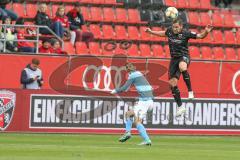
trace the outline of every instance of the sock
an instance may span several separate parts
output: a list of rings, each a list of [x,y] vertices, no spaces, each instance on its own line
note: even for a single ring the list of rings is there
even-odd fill
[[[190,76],[187,70],[186,70],[182,72],[183,78],[185,82],[188,89],[188,91],[192,91],[191,83],[190,78]]]
[[[149,141],[150,139],[148,135],[144,126],[142,125],[144,124],[139,123],[139,125],[138,123],[136,127],[140,135],[144,140],[145,141]]]
[[[131,132],[133,121],[133,119],[131,118],[127,118],[127,122],[126,120],[125,126],[126,132]]]
[[[173,96],[179,108],[182,104],[182,100],[181,99],[180,92],[177,86],[173,87],[171,87],[172,93]]]

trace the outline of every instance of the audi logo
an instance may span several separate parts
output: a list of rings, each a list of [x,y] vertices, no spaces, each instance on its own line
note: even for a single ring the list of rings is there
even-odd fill
[[[236,86],[236,80],[238,77],[239,75],[240,77],[240,69],[238,72],[237,71],[233,77],[232,83],[232,87],[234,94],[240,94],[240,92],[237,91]]]
[[[87,66],[83,73],[82,80],[83,85],[84,89],[88,90],[107,91],[111,91],[113,88],[111,88],[111,84],[113,84],[114,88],[119,88],[120,87],[123,80],[123,71],[125,71],[126,70],[124,66],[120,67],[114,66],[106,67],[108,66],[100,66],[91,65]],[[91,71],[93,71],[93,78],[92,83],[93,81],[93,88],[89,87],[89,86],[87,82],[87,78],[92,77],[88,75],[91,73],[92,73]],[[104,88],[101,88],[101,83],[103,83]],[[112,74],[112,72],[115,72],[115,74]],[[100,78],[103,76],[103,79]],[[113,76],[115,77],[112,77]]]

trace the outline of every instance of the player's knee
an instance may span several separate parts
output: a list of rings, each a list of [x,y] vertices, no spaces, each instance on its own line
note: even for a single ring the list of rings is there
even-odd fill
[[[169,81],[170,87],[174,87],[177,86],[177,81],[173,79],[172,79],[170,80]]]
[[[187,70],[187,64],[185,62],[181,62],[179,65],[179,68],[182,73],[184,71]]]
[[[142,123],[142,119],[138,117],[135,117],[135,125]]]

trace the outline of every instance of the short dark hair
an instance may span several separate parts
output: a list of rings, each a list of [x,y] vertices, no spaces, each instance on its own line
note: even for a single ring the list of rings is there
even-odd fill
[[[74,4],[75,7],[80,7],[80,2],[77,2],[75,3]]]
[[[172,23],[173,24],[179,23],[177,24],[182,25],[183,25],[183,23],[182,19],[178,18],[176,19],[174,19]]]
[[[35,58],[32,59],[32,64],[39,65],[40,63],[39,59]]]

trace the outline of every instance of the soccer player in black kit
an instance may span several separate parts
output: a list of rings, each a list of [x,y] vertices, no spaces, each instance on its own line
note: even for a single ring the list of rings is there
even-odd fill
[[[146,29],[146,32],[157,36],[164,37],[168,37],[169,48],[170,48],[171,59],[169,67],[169,81],[171,88],[172,94],[178,106],[178,109],[176,115],[177,117],[180,116],[186,112],[186,108],[182,106],[182,102],[179,89],[178,88],[177,84],[181,74],[183,75],[183,78],[187,86],[189,95],[188,96],[189,100],[194,98],[194,96],[191,85],[190,76],[187,69],[190,63],[190,58],[188,50],[188,40],[192,38],[195,39],[201,39],[205,38],[208,34],[208,33],[212,31],[213,27],[211,25],[207,25],[204,30],[200,33],[197,33],[186,30],[183,27],[183,23],[181,19],[176,19],[172,21],[172,26],[166,29],[168,30],[164,31],[153,31],[149,28]]]

